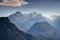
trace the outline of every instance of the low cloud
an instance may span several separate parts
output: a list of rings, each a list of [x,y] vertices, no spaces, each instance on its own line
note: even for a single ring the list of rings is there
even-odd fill
[[[24,1],[26,0],[3,0],[3,2],[0,2],[0,6],[14,6],[14,7],[26,5],[29,3]]]

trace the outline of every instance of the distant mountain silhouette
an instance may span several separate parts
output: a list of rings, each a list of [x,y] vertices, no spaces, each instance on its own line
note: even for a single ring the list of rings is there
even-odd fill
[[[36,38],[35,38],[31,35],[25,33],[18,29],[15,25],[11,23],[7,17],[0,17],[0,40],[36,40]]]
[[[57,30],[52,27],[48,22],[38,22],[34,24],[27,32],[30,34],[31,34],[36,37],[42,40],[57,40],[58,39],[59,40],[60,39],[59,36],[60,36]]]

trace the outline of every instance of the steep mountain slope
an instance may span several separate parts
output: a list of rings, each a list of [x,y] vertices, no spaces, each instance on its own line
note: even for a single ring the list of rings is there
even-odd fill
[[[21,12],[17,11],[16,13],[11,15],[8,17],[10,21],[11,22],[15,24],[18,28],[22,30],[24,28],[20,26],[22,25],[21,24],[24,22],[24,18],[25,18],[23,14]]]
[[[54,40],[57,39],[55,40],[59,39],[59,35],[60,36],[57,30],[52,27],[48,22],[38,22],[34,24],[27,32],[30,34],[31,34],[36,37],[41,39],[42,40]]]
[[[25,33],[17,29],[17,27],[13,24],[11,23],[7,17],[0,17],[0,40],[36,40],[33,36]]]
[[[60,31],[60,16],[56,16],[53,21],[53,25],[54,25],[56,29]]]

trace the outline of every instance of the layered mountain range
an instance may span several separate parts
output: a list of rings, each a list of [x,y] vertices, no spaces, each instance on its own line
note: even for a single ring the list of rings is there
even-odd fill
[[[21,12],[17,11],[17,12],[13,14],[8,17],[11,23],[14,23],[17,27],[19,29],[23,31],[28,33],[29,34],[33,35],[35,37],[39,40],[60,40],[60,33],[57,29],[59,28],[58,24],[60,24],[56,22],[58,21],[59,23],[59,16],[57,20],[55,17],[54,21],[52,21],[49,19],[45,17],[40,13],[35,12],[28,14],[22,14]],[[58,25],[58,28],[55,28],[55,25],[57,27]],[[56,20],[56,21],[55,22],[55,20]]]
[[[35,24],[37,22],[41,22],[46,21],[46,18],[41,15],[43,14],[40,13],[38,14],[35,12],[28,14],[25,15],[18,11],[16,13],[11,15],[8,17],[10,21],[11,22],[15,24],[18,28],[24,31],[26,31],[31,28],[31,26]]]
[[[36,38],[31,35],[24,32],[20,30],[16,27],[17,26],[10,22],[10,20],[6,17],[0,17],[0,40],[38,40]]]

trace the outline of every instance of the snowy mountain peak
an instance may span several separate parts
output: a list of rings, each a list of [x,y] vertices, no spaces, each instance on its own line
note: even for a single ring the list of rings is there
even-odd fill
[[[33,12],[32,15],[36,15],[37,13],[38,12]]]
[[[16,16],[17,17],[21,16],[19,17],[24,16],[20,11],[19,11],[15,12],[15,13],[10,15],[10,16],[14,16],[15,17]]]
[[[22,14],[20,13],[22,12],[18,11],[14,14]]]
[[[34,13],[30,13],[30,15],[34,15],[38,13],[36,12],[32,12]]]
[[[17,19],[15,18],[21,18],[25,16],[19,11],[18,11],[15,13],[10,15],[9,18],[15,17],[13,18]]]
[[[20,16],[25,16],[19,11],[17,11],[14,15],[19,16],[22,17]]]
[[[34,13],[29,13],[27,16],[27,17],[32,18],[36,15],[37,15],[37,12],[32,12]]]
[[[35,16],[37,17],[42,17],[44,16],[40,13]]]
[[[42,14],[40,12],[38,15],[42,16]]]

